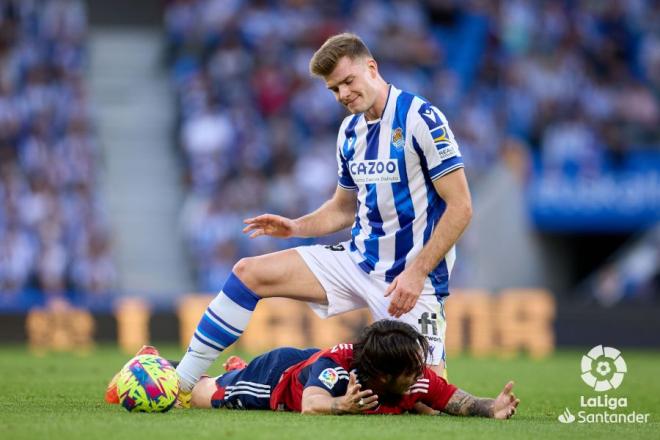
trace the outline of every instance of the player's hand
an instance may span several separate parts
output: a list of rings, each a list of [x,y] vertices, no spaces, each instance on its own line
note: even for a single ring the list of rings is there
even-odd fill
[[[379,405],[378,400],[378,396],[374,394],[372,390],[361,390],[361,385],[357,381],[355,373],[351,372],[349,376],[349,381],[346,393],[341,399],[340,408],[342,413],[348,413],[355,414],[374,409]]]
[[[510,380],[504,387],[501,393],[496,398],[493,403],[493,413],[492,417],[498,419],[507,419],[512,417],[516,412],[516,411],[521,399],[517,399],[512,391],[514,382]]]
[[[393,317],[398,318],[412,310],[416,304],[423,289],[426,276],[425,274],[416,272],[412,269],[406,269],[394,279],[387,289],[384,295],[386,297],[391,296],[391,301],[387,312]]]
[[[244,223],[248,226],[244,226],[243,233],[249,233],[251,238],[255,238],[264,235],[281,238],[288,238],[294,236],[296,231],[296,225],[294,221],[288,218],[277,215],[269,214],[264,214],[256,217],[245,219]]]

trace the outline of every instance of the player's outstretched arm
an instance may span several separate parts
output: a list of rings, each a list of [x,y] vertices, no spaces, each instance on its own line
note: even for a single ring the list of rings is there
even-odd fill
[[[509,419],[514,415],[521,400],[516,398],[512,391],[514,383],[510,381],[504,387],[501,393],[494,399],[476,397],[460,389],[454,393],[443,410],[443,412],[454,415],[467,416],[478,416],[499,419]]]
[[[378,396],[374,394],[371,390],[361,390],[361,386],[357,382],[355,374],[351,372],[349,378],[346,394],[338,397],[334,397],[327,391],[321,387],[311,386],[305,388],[302,397],[302,414],[328,414],[332,415],[353,414],[361,413],[367,410],[372,410],[378,406]]]
[[[297,219],[291,219],[277,215],[266,214],[244,220],[245,226],[242,232],[250,234],[250,239],[265,235],[281,238],[300,237],[318,237],[342,230],[351,225],[354,219],[356,206],[356,195],[355,191],[342,188],[338,186],[332,198],[324,203],[320,208],[313,212]]]

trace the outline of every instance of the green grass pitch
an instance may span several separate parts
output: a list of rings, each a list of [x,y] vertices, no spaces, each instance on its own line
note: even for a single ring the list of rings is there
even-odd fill
[[[120,407],[104,404],[103,395],[107,380],[128,359],[114,348],[102,346],[87,356],[53,354],[43,357],[33,357],[22,347],[0,347],[0,437],[8,439],[204,439],[283,439],[287,440],[362,439],[500,439],[538,439],[611,438],[660,439],[660,352],[622,350],[628,366],[628,372],[621,387],[607,395],[628,397],[628,407],[623,410],[651,414],[649,424],[560,424],[556,418],[567,406],[574,415],[579,408],[580,395],[596,396],[580,379],[580,358],[585,351],[561,351],[548,360],[535,361],[522,357],[508,360],[459,357],[449,359],[449,375],[452,382],[477,395],[494,396],[509,378],[516,380],[516,392],[522,401],[517,416],[508,421],[443,416],[437,417],[412,415],[394,416],[302,416],[298,414],[257,411],[247,412],[223,410],[173,410],[165,414],[130,414]],[[172,347],[163,350],[165,357],[178,358],[182,352]],[[220,361],[212,372],[219,372]]]

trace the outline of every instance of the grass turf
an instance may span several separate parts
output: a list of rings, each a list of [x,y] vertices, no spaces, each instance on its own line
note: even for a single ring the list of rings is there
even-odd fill
[[[660,382],[658,378],[660,353],[622,350],[628,366],[628,372],[621,387],[607,395],[628,397],[628,407],[621,412],[651,413],[649,424],[560,424],[556,418],[567,406],[574,415],[579,409],[580,395],[596,396],[580,379],[580,358],[585,351],[561,351],[548,360],[535,361],[522,357],[508,360],[490,359],[452,358],[449,367],[450,380],[475,395],[494,396],[509,378],[516,380],[515,391],[522,401],[518,414],[509,421],[444,416],[436,417],[411,415],[395,416],[302,416],[298,414],[263,411],[173,410],[165,414],[130,414],[120,407],[104,404],[103,395],[107,380],[128,358],[113,348],[102,346],[86,357],[58,353],[36,358],[20,347],[0,347],[0,437],[10,439],[56,438],[77,439],[133,438],[182,439],[186,438],[319,440],[330,439],[385,439],[502,438],[510,439],[549,438],[660,438]],[[177,358],[182,354],[171,346],[161,351],[166,357]],[[220,363],[216,363],[213,373],[218,373]]]

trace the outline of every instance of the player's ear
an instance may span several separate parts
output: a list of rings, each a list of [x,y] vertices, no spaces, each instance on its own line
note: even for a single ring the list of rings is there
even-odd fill
[[[371,77],[375,79],[378,75],[378,66],[376,60],[372,58],[368,58],[367,61],[367,67],[369,71]]]

